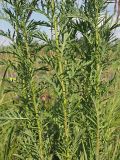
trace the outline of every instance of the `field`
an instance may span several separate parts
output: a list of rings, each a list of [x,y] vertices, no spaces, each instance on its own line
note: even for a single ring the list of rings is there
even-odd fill
[[[12,29],[7,32],[0,30],[0,36],[6,37],[11,42],[9,46],[0,46],[0,160],[120,160],[120,42],[114,35],[115,29],[119,27],[119,3],[106,0],[87,0],[83,1],[81,7],[78,0],[62,0],[58,1],[52,0],[16,0],[4,0],[0,2],[2,7],[1,18],[10,23]],[[116,7],[112,16],[107,11],[109,3],[114,3]],[[45,21],[40,20],[35,20],[31,15],[37,13],[40,17],[44,16]],[[41,29],[43,27],[48,28],[44,33]],[[118,14],[116,9],[118,6]],[[115,14],[117,14],[115,21]]]

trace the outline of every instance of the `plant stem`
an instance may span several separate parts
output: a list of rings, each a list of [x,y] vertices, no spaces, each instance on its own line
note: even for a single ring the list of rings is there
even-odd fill
[[[99,160],[99,156],[100,144],[100,139],[99,126],[99,113],[98,109],[99,105],[98,107],[99,104],[97,104],[96,107],[96,112],[97,116],[96,114],[97,118],[97,130],[96,139],[97,137],[96,142],[96,160]],[[96,101],[96,103],[97,103],[97,102]]]
[[[36,101],[36,98],[34,90],[34,87],[31,83],[33,82],[30,81],[30,89],[31,91],[29,92],[32,92],[32,99],[34,108],[36,121],[38,130],[39,144],[39,155],[41,160],[44,160],[43,154],[43,150],[42,135],[42,119],[41,115],[39,120],[39,114],[38,105]],[[29,64],[30,60],[29,46],[28,43],[27,33],[26,28],[24,23],[24,39],[26,50],[26,54],[27,52],[26,58]],[[31,69],[29,66],[29,71]],[[31,93],[30,94],[31,96]]]
[[[96,110],[97,126],[96,141],[96,160],[100,160],[100,154],[99,156],[100,146],[100,126],[99,111],[99,105],[100,107],[99,100],[100,90],[99,86],[100,80],[100,59],[99,46],[98,48],[99,44],[100,38],[98,27],[98,19],[99,21],[98,16],[99,18],[98,9],[98,4],[97,0],[94,1],[95,5],[95,13],[96,11],[95,15],[96,13],[95,18],[95,48],[96,46],[95,53],[95,60],[96,58],[95,70],[96,74],[95,72],[95,77],[96,85],[95,83],[96,87],[95,85],[96,95],[95,106]]]
[[[64,122],[65,138],[65,143],[67,144],[66,153],[66,160],[69,160],[69,148],[68,144],[69,132],[67,122],[68,121],[67,118],[67,112],[66,108],[67,106],[66,91],[64,81],[62,78],[61,83],[63,98],[63,106]],[[59,40],[58,35],[59,37],[58,33],[58,29],[57,18],[54,14],[53,19],[53,23],[55,31],[55,35],[56,47],[59,48]],[[59,69],[60,75],[62,75],[64,70],[63,63],[62,64],[62,59],[61,55],[59,55],[58,60],[59,65]],[[55,4],[54,0],[52,0],[52,5],[53,9],[52,7],[53,12],[55,12]]]
[[[39,113],[38,106],[36,102],[36,99],[35,94],[32,88],[32,94],[33,92],[32,96],[33,94],[33,105],[34,107],[36,120],[38,129],[39,144],[39,155],[41,160],[44,160],[43,153],[43,149],[42,136],[42,119],[41,115],[39,120]]]
[[[23,22],[24,28],[23,33],[24,31],[24,40],[26,49],[26,53],[27,55],[26,56],[30,62],[30,55],[29,48],[28,39],[26,27],[25,22]]]

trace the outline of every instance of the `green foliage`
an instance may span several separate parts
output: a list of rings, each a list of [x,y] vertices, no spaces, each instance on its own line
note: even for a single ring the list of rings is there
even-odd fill
[[[87,0],[83,2],[82,6],[78,5],[76,0],[68,1],[69,0],[61,1],[50,0],[44,1],[35,0],[29,1],[15,0],[3,0],[3,10],[6,16],[5,20],[11,24],[13,31],[8,30],[8,32],[0,31],[0,35],[7,37],[11,40],[11,46],[7,47],[0,51],[1,55],[7,54],[12,56],[10,59],[3,59],[1,64],[6,68],[5,73],[1,82],[0,103],[0,149],[0,159],[9,160],[13,159],[20,160],[69,160],[118,160],[120,156],[120,121],[119,78],[119,44],[117,51],[114,41],[113,30],[119,26],[119,23],[112,24],[112,18],[106,11],[109,1],[103,0]],[[31,18],[33,11],[45,16],[48,21],[36,21]],[[39,31],[41,26],[48,27],[51,31],[51,37],[46,33]],[[8,70],[16,75],[12,78],[7,76]],[[4,98],[8,102],[4,104]],[[38,44],[42,41],[42,45]]]

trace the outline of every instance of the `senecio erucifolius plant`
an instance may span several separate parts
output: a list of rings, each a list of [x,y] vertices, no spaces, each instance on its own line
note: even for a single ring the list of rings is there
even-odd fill
[[[11,41],[9,47],[3,47],[0,51],[0,55],[2,59],[0,63],[3,69],[3,78],[1,78],[0,105],[0,159],[3,160],[55,160],[118,160],[120,157],[120,111],[119,74],[119,60],[118,51],[115,51],[116,43],[114,35],[114,31],[119,25],[119,15],[116,19],[107,11],[109,4],[114,1],[100,0],[86,0],[82,1],[74,0],[4,0],[0,3],[2,7],[1,18],[11,25],[7,32],[0,30],[0,35],[5,37]],[[8,55],[9,59],[3,56]],[[37,20],[34,19],[36,14]],[[12,78],[8,73],[13,76]]]

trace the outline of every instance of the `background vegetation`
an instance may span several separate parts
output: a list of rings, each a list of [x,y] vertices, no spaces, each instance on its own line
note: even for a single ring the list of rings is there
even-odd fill
[[[0,76],[1,74],[0,85],[0,159],[3,160],[120,160],[120,88],[119,84],[120,76],[119,58],[120,44],[114,37],[114,31],[119,25],[118,16],[115,23],[113,22],[114,15],[110,16],[107,10],[107,5],[113,1],[101,0],[84,0],[80,7],[76,0],[63,0],[59,1],[55,0],[3,0],[2,4],[3,10],[2,17],[5,21],[9,22],[13,29],[6,32],[0,30],[0,34],[11,41],[10,47],[1,47]],[[36,21],[31,18],[32,13],[37,13],[45,17],[46,21]],[[41,32],[40,27],[48,27],[51,33]]]

